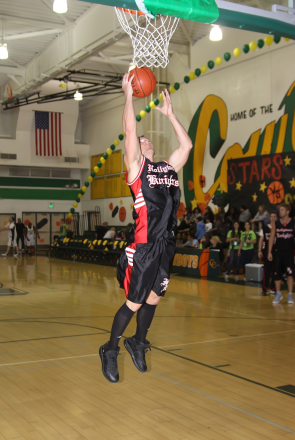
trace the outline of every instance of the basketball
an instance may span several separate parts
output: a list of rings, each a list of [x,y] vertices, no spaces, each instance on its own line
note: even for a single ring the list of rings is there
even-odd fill
[[[146,67],[136,68],[130,71],[129,78],[134,75],[132,82],[133,94],[135,97],[142,98],[149,96],[155,90],[156,84],[156,78],[154,74],[150,69]]]
[[[206,277],[207,275],[208,270],[209,254],[209,249],[204,249],[199,259],[199,270],[201,277]]]
[[[121,207],[119,210],[119,218],[121,222],[124,222],[126,218],[126,211],[125,207]]]
[[[35,254],[35,250],[36,249],[32,248],[31,247],[30,252],[32,255]]]
[[[275,181],[274,181],[268,186],[267,193],[268,198],[271,204],[276,204],[281,203],[284,199],[285,194],[284,192],[284,188],[281,182]]]

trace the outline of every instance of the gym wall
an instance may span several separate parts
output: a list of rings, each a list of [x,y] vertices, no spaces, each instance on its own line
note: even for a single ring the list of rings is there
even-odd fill
[[[14,110],[0,111],[0,153],[16,154],[18,159],[0,159],[0,212],[15,212],[20,217],[22,212],[31,211],[47,211],[49,203],[53,203],[52,212],[60,212],[71,208],[82,182],[81,170],[89,169],[89,146],[75,141],[78,122],[79,105],[73,100],[63,102],[24,106]],[[62,156],[52,157],[36,156],[34,110],[43,111],[61,112],[62,140]],[[30,168],[59,169],[71,169],[71,178],[61,175],[57,179],[42,177],[42,171],[38,178],[29,176],[11,177],[10,170],[15,166],[19,171]],[[65,163],[65,157],[79,157],[79,163]],[[76,188],[70,188],[74,184],[79,186]],[[77,213],[82,209],[79,205]]]

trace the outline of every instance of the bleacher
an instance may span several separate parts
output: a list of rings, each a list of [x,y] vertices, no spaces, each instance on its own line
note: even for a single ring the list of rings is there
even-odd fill
[[[102,265],[115,266],[117,265],[117,261],[123,251],[128,243],[121,240],[105,240],[89,239],[89,234],[85,234],[84,236],[76,237],[72,239],[66,238],[62,240],[57,239],[52,244],[48,252],[48,256],[52,258],[57,258],[67,260],[77,261],[90,263],[94,263]]]

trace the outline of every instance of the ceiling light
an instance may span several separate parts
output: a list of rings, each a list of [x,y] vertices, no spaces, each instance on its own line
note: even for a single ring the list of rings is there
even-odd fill
[[[2,42],[0,44],[0,59],[7,59],[8,57],[8,53],[7,44]]]
[[[81,93],[77,90],[74,95],[74,100],[79,101],[83,100],[83,94]]]
[[[219,26],[215,25],[214,24],[210,32],[209,39],[212,41],[218,41],[222,40],[223,36],[222,30],[221,30]]]
[[[68,9],[67,2],[67,0],[54,0],[53,7],[53,11],[57,13],[66,13]]]

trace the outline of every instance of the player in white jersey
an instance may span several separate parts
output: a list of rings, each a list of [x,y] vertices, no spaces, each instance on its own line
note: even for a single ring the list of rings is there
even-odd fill
[[[5,228],[0,228],[0,231],[6,231],[7,233],[8,238],[7,249],[6,253],[2,254],[3,257],[7,257],[12,246],[15,250],[14,253],[14,257],[19,257],[20,254],[19,251],[16,240],[17,237],[16,230],[15,222],[13,217],[10,217],[8,222]]]
[[[27,251],[31,251],[30,250],[35,248],[35,234],[40,240],[40,237],[37,230],[32,224],[31,221],[27,226],[24,231],[24,234],[26,238],[27,243]]]

